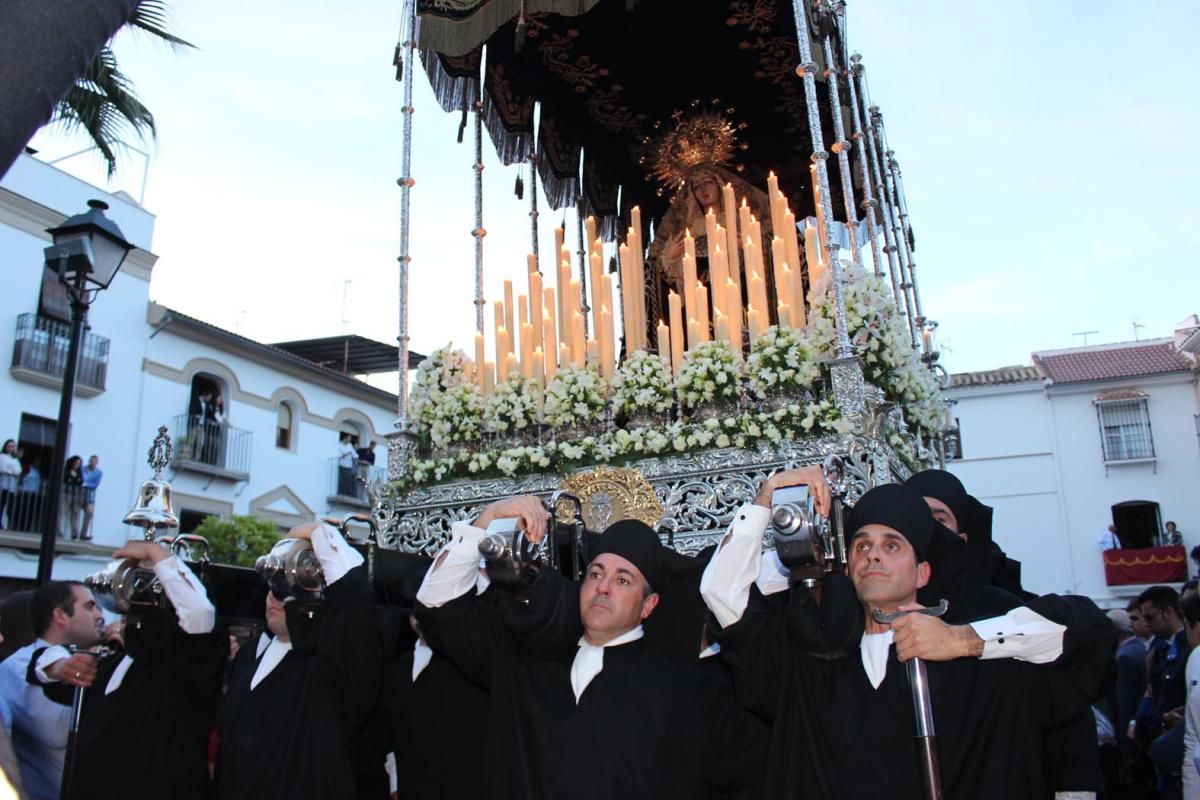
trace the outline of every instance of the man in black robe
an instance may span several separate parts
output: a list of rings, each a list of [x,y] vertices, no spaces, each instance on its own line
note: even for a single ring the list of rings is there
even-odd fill
[[[921,494],[935,520],[948,531],[964,540],[966,547],[962,548],[952,539],[942,542],[943,546],[931,548],[930,560],[942,594],[930,594],[931,585],[918,595],[921,602],[931,605],[943,596],[950,600],[954,612],[947,621],[968,623],[1009,612],[1034,597],[1020,586],[1020,563],[1006,556],[992,538],[993,510],[970,495],[957,476],[943,470],[931,469],[914,474],[904,484]],[[1045,732],[1045,763],[1048,784],[1056,794],[1098,793],[1104,789],[1093,713],[1089,707],[1071,720]],[[945,585],[946,573],[954,571],[952,551],[965,550],[967,565],[957,600],[951,588]]]
[[[332,526],[313,522],[293,528],[287,536],[310,539],[324,576],[325,590],[318,606],[300,602],[295,596],[281,598],[269,593],[266,602],[267,633],[241,646],[231,668],[219,723],[220,741],[216,773],[216,796],[221,800],[317,800],[362,798],[358,760],[365,728],[377,703],[382,669],[382,650],[373,612],[374,602],[361,557]]]
[[[86,651],[72,655],[63,645],[51,646],[34,654],[29,671],[29,681],[43,684],[50,698],[70,706],[75,686],[85,689],[74,759],[67,800],[108,800],[112,798],[202,800],[211,796],[208,762],[208,739],[225,669],[228,638],[223,631],[215,631],[216,612],[203,586],[186,564],[157,543],[134,540],[115,553],[114,559],[134,558],[153,569],[170,603],[170,608],[150,608],[127,615],[123,629],[123,648],[99,658]]]
[[[880,486],[863,495],[847,519],[848,575],[828,576],[819,587],[819,609],[814,596],[797,586],[786,603],[767,603],[753,586],[774,488],[810,483],[820,511],[828,512],[828,494],[819,471],[811,468],[772,476],[751,505],[743,506],[701,581],[702,596],[721,626],[722,655],[731,662],[739,702],[773,721],[763,797],[922,798],[912,694],[903,663],[915,655],[926,659],[946,798],[1048,797],[1042,770],[1041,730],[1080,713],[1099,691],[1111,649],[1106,620],[1093,606],[1063,598],[1039,598],[1040,607],[1071,624],[1058,625],[1029,611],[997,620],[953,627],[932,617],[908,614],[889,626],[876,623],[869,611],[917,608],[917,591],[929,582],[932,569],[925,555],[939,529],[920,495],[899,485]],[[824,643],[842,645],[816,654],[803,649],[812,639],[807,618],[816,613]],[[1040,667],[1010,658],[1006,653],[1053,665]]]
[[[486,753],[459,755],[482,761],[489,797],[528,800],[588,799],[620,797],[635,800],[698,797],[710,789],[731,790],[747,779],[763,735],[761,724],[740,709],[718,683],[704,678],[694,663],[673,661],[645,643],[642,624],[660,602],[659,590],[670,580],[674,552],[666,549],[648,525],[627,519],[616,523],[591,541],[589,566],[578,589],[558,575],[543,569],[522,599],[511,598],[492,609],[479,602],[475,589],[479,541],[492,520],[519,516],[529,538],[539,542],[546,532],[547,512],[535,497],[522,497],[498,502],[487,508],[474,524],[456,523],[451,543],[436,561],[418,595],[418,617],[430,646],[454,662],[470,680],[489,686],[490,712]],[[562,648],[560,633],[572,619],[584,631],[574,648]],[[531,639],[549,644],[526,646]]]

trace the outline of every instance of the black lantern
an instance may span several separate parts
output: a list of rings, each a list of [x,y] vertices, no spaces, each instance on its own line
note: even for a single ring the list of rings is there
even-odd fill
[[[61,393],[47,499],[44,511],[37,577],[38,585],[50,580],[58,526],[58,513],[80,345],[89,306],[95,295],[108,287],[134,246],[125,239],[119,227],[103,213],[109,206],[100,200],[90,200],[88,212],[70,217],[57,227],[47,230],[55,242],[44,250],[45,265],[56,273],[67,290],[71,311],[70,337]]]

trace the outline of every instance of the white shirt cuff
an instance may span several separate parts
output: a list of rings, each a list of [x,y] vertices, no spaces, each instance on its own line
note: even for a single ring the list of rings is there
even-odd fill
[[[208,598],[205,588],[186,564],[173,555],[154,564],[154,571],[173,606],[181,629],[190,634],[202,634],[211,632],[215,625],[216,617],[215,608]]]
[[[327,524],[322,524],[312,531],[311,540],[314,552],[320,562],[327,586],[335,583],[351,570],[364,563],[364,558],[358,551],[351,547],[335,528]]]
[[[740,619],[748,604],[750,587],[758,577],[761,557],[762,539],[770,520],[770,509],[754,504],[746,504],[737,511],[726,536],[718,546],[701,579],[700,590],[704,601],[722,627],[732,625]]]
[[[1061,656],[1066,627],[1049,620],[1026,607],[1019,607],[1002,616],[969,623],[984,643],[982,659],[1011,658],[1037,664],[1049,663]]]
[[[480,558],[478,543],[487,531],[464,521],[452,523],[450,541],[435,559],[433,567],[428,571],[416,596],[416,600],[427,607],[435,608],[476,589]]]
[[[47,683],[53,683],[57,681],[49,676],[44,671],[57,662],[69,658],[71,654],[69,650],[64,646],[60,645],[53,645],[44,650],[36,662],[34,672],[40,682]]]

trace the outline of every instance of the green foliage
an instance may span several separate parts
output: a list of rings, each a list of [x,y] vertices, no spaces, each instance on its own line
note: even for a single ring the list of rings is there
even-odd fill
[[[121,72],[115,55],[109,46],[105,46],[94,57],[75,84],[58,104],[51,121],[68,131],[80,130],[86,134],[104,158],[110,176],[115,172],[117,161],[116,147],[124,144],[131,135],[143,140],[148,136],[154,139],[156,132],[154,118],[149,109],[140,102],[128,77]],[[151,35],[173,48],[194,47],[190,43],[169,32],[167,28],[167,12],[164,0],[146,0],[140,4],[126,27]]]
[[[270,550],[280,536],[274,523],[251,516],[234,515],[230,520],[214,516],[207,516],[193,533],[208,539],[210,547],[209,556],[212,562],[252,568],[257,558]]]

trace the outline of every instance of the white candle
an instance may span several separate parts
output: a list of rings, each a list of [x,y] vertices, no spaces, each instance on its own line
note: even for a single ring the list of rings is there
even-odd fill
[[[673,373],[678,374],[684,350],[684,331],[680,296],[673,291],[669,291],[668,299],[670,330],[670,341],[671,349],[670,354]]]
[[[669,327],[660,319],[657,328],[657,347],[660,358],[666,363],[670,363],[671,341]]]
[[[506,280],[503,282],[504,292],[504,298],[505,328],[511,332],[517,332],[516,323],[514,317],[513,292],[513,284],[511,280]]]
[[[529,321],[534,327],[533,333],[535,350],[543,347],[543,313],[542,309],[543,295],[542,282],[540,273],[535,271],[529,274]]]
[[[475,336],[475,373],[476,382],[480,389],[484,389],[484,379],[485,349],[484,337],[482,333],[477,333]]]

